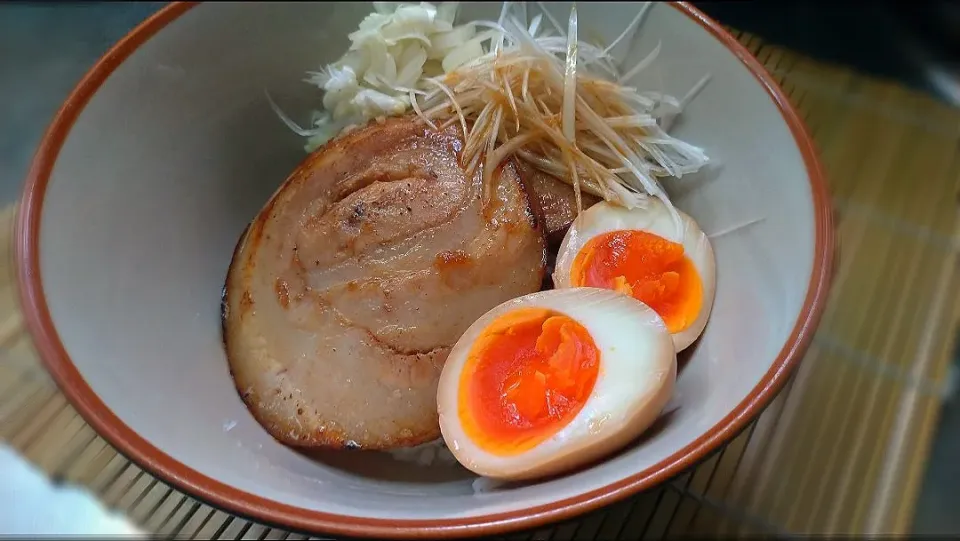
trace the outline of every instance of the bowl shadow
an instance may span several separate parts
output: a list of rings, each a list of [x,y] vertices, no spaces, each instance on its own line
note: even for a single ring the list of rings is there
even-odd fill
[[[431,484],[441,484],[475,479],[477,476],[458,463],[436,459],[428,464],[398,459],[386,452],[359,450],[328,450],[294,449],[298,454],[327,467],[332,468],[373,481],[396,483]]]

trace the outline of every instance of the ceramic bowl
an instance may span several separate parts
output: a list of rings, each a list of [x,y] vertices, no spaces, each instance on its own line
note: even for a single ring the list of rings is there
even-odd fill
[[[636,62],[661,41],[657,85],[680,97],[707,73],[713,77],[674,127],[679,136],[706,149],[716,165],[703,174],[667,184],[677,204],[714,237],[718,284],[713,316],[701,340],[682,359],[677,391],[664,420],[639,443],[590,468],[544,482],[479,489],[474,477],[455,466],[418,467],[363,453],[304,456],[274,441],[248,413],[233,387],[220,338],[220,292],[236,240],[269,196],[304,157],[301,140],[280,123],[265,99],[265,91],[301,119],[319,101],[316,89],[302,82],[305,73],[335,59],[346,49],[347,34],[371,8],[370,4],[258,3],[170,4],[113,47],[78,84],[48,130],[30,171],[18,221],[17,251],[26,319],[46,366],[75,407],[103,436],[144,469],[204,502],[244,516],[298,530],[373,537],[453,537],[496,533],[568,518],[653,486],[691,466],[738,433],[772,399],[802,355],[821,312],[827,289],[833,243],[828,199],[813,148],[795,111],[759,63],[717,24],[689,5],[653,4],[635,41],[616,53]],[[580,9],[580,32],[612,40],[637,13],[639,3],[590,4]],[[497,17],[499,4],[463,4],[467,16]],[[565,21],[570,4],[550,4],[557,18]]]

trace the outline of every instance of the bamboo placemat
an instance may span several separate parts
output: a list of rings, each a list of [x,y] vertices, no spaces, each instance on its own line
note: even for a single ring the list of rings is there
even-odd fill
[[[960,175],[960,111],[895,84],[870,79],[843,68],[821,64],[747,34],[735,33],[778,80],[806,121],[819,146],[830,181],[842,247],[831,298],[823,322],[800,369],[769,409],[734,441],[694,469],[660,487],[574,521],[509,537],[513,539],[632,539],[687,535],[734,536],[794,533],[907,534],[948,376],[960,308],[960,277],[956,269]],[[303,539],[308,537],[261,525],[221,512],[171,489],[116,453],[79,418],[39,365],[15,307],[13,275],[8,261],[0,271],[0,437],[56,479],[83,485],[147,530],[166,536],[229,539]],[[9,231],[0,231],[0,242],[9,243]]]

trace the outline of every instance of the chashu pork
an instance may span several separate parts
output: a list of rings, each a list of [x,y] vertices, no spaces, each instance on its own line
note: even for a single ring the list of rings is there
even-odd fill
[[[526,186],[531,193],[533,202],[542,218],[543,229],[550,245],[558,248],[569,227],[577,215],[576,197],[573,187],[551,175],[542,171],[527,163],[520,161],[521,171]],[[581,202],[584,211],[601,199],[586,192],[581,192]]]
[[[373,123],[337,138],[308,157],[273,196],[240,239],[228,272],[223,303],[224,341],[231,370],[238,392],[259,423],[280,442],[299,447],[359,448],[381,450],[418,445],[440,437],[436,401],[437,379],[450,349],[473,320],[503,301],[538,290],[545,271],[545,241],[514,161],[501,163],[487,191],[482,190],[480,172],[468,179],[458,160],[464,142],[457,128],[436,133],[412,116]]]

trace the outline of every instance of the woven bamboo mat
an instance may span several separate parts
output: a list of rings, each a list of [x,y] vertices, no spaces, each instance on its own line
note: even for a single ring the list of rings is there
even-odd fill
[[[871,80],[843,68],[826,66],[745,34],[735,33],[779,81],[805,119],[818,144],[830,181],[842,247],[831,300],[819,331],[801,368],[767,411],[728,446],[692,470],[656,489],[577,520],[514,536],[509,539],[634,539],[684,535],[737,536],[794,533],[908,533],[943,394],[947,392],[960,303],[960,277],[956,265],[960,171],[960,111],[888,82]],[[55,478],[87,486],[107,505],[120,510],[145,529],[165,536],[229,539],[302,539],[306,536],[260,525],[221,512],[171,489],[119,455],[81,420],[38,364],[16,308],[9,261],[0,273],[0,437]],[[0,242],[9,242],[9,231],[2,230]]]

